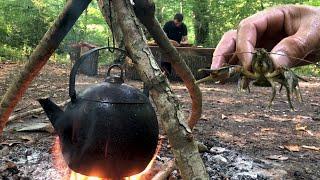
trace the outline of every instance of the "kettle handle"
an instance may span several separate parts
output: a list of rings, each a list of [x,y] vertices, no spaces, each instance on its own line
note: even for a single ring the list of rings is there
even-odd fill
[[[123,81],[124,74],[123,69],[121,65],[122,64],[114,64],[112,65],[108,68],[106,76],[107,76],[107,79],[109,77],[112,69],[117,68],[121,71],[120,74],[121,72],[119,79],[120,77],[120,81],[124,82]]]
[[[126,51],[122,49],[118,48],[105,46],[106,47],[100,47],[92,49],[84,53],[75,63],[70,73],[69,82],[69,95],[71,99],[71,102],[76,102],[76,97],[77,99],[75,87],[76,75],[80,66],[84,61],[86,59],[93,53],[100,50],[109,48],[120,51],[124,53],[126,53]],[[121,78],[123,75],[122,70],[121,72]],[[110,71],[109,69],[108,72]]]

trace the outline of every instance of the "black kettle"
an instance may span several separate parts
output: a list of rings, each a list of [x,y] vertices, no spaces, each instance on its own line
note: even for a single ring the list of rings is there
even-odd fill
[[[119,179],[137,174],[143,171],[151,161],[155,153],[157,147],[159,130],[156,114],[148,98],[138,89],[125,84],[123,78],[123,71],[120,65],[113,65],[108,70],[105,82],[94,85],[77,95],[75,89],[75,80],[76,74],[81,62],[75,64],[70,74],[69,94],[71,98],[64,111],[62,110],[48,98],[38,100],[46,113],[59,137],[63,156],[65,161],[71,169],[78,173],[89,176],[95,176],[103,178]],[[110,76],[110,70],[118,67],[121,71],[121,76]]]

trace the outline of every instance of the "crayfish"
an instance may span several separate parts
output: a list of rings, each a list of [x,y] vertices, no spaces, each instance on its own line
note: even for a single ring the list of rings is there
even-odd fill
[[[219,69],[214,70],[208,69],[199,69],[199,71],[210,73],[209,76],[199,80],[196,82],[197,84],[208,81],[212,80],[219,81],[238,75],[240,76],[238,83],[238,90],[248,89],[250,93],[249,85],[245,83],[248,80],[254,80],[253,85],[263,87],[272,87],[272,94],[268,106],[270,108],[275,97],[276,93],[276,83],[279,83],[281,85],[280,90],[281,92],[282,87],[285,87],[288,101],[290,107],[293,111],[294,109],[291,101],[291,97],[295,94],[299,102],[302,102],[302,98],[301,93],[299,86],[299,80],[307,81],[297,75],[289,68],[285,67],[281,67],[275,68],[273,63],[269,55],[269,52],[262,48],[260,48],[255,50],[252,61],[251,66],[252,71],[247,70],[239,65],[231,65],[223,67]]]

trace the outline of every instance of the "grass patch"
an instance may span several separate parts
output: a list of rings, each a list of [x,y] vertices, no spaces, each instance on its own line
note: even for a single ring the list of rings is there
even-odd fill
[[[26,59],[27,58],[26,51],[25,49],[20,49],[11,47],[6,45],[0,44],[0,62],[9,61],[22,61]]]
[[[320,77],[320,67],[318,67],[315,65],[308,65],[304,66],[293,68],[294,72],[295,72],[300,75],[307,76],[311,76]]]

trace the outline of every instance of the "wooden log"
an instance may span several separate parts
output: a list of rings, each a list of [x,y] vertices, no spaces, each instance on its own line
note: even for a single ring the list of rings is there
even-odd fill
[[[70,30],[76,21],[92,0],[69,0],[61,14],[58,17],[50,28],[43,37],[36,48],[31,55],[29,59],[21,71],[17,76],[6,92],[1,101],[0,106],[0,134],[2,134],[3,130],[8,119],[14,108],[21,98],[34,78],[38,75],[41,69],[46,63],[50,57]]]

